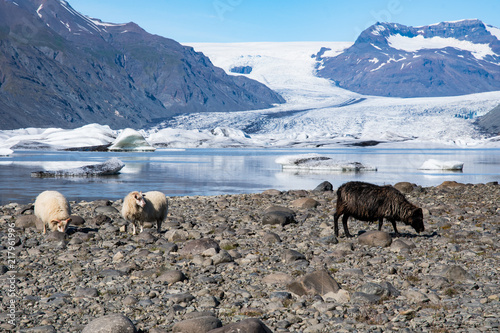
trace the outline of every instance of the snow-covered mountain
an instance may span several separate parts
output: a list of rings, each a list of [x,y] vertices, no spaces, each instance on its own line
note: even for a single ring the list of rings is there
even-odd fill
[[[354,44],[340,55],[334,56],[319,53],[318,75],[333,80],[338,86],[363,94],[399,97],[452,96],[482,92],[500,90],[500,29],[487,25],[479,20],[464,20],[453,22],[444,22],[428,26],[412,27],[394,23],[378,23],[363,31]]]
[[[179,115],[170,120],[152,128],[144,128],[140,131],[149,143],[158,148],[219,147],[335,147],[347,145],[368,145],[380,142],[380,147],[500,147],[500,137],[485,137],[473,122],[500,104],[500,91],[445,97],[400,98],[363,95],[336,86],[331,80],[315,76],[318,62],[323,57],[333,57],[345,53],[353,43],[329,42],[289,42],[285,43],[192,43],[188,45],[209,57],[212,63],[233,76],[250,78],[265,84],[285,98],[287,103],[261,110],[234,112],[210,112]],[[0,131],[0,148],[63,147],[110,145],[121,131],[113,131],[108,126],[90,125],[73,131],[58,129],[28,129],[13,131]]]

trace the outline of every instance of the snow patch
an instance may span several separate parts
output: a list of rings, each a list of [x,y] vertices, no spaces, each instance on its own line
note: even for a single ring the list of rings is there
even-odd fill
[[[500,41],[500,29],[492,26],[487,25],[486,28],[486,29],[490,34],[494,36]]]
[[[453,38],[434,37],[430,38],[426,38],[422,35],[418,35],[414,37],[408,37],[397,34],[389,36],[387,40],[390,47],[400,50],[403,50],[409,52],[416,52],[423,49],[440,49],[449,47],[470,52],[475,58],[480,60],[489,55],[496,55],[488,44],[478,44],[468,41],[464,41]]]
[[[306,170],[330,171],[343,172],[378,171],[375,167],[367,166],[357,162],[337,161],[325,156],[318,154],[303,154],[301,155],[294,155],[278,157],[275,161],[277,164],[281,164],[283,169]]]
[[[419,169],[422,170],[448,170],[459,171],[463,170],[463,168],[464,162],[456,161],[441,161],[433,159],[428,159],[430,160],[425,161]]]
[[[38,7],[37,11],[36,11],[39,17],[42,18],[42,16],[40,12],[43,8],[44,4],[42,4]]]

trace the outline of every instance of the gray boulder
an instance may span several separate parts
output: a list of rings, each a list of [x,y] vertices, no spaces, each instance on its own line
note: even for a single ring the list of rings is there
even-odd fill
[[[280,225],[282,226],[296,222],[295,215],[294,211],[288,208],[279,206],[274,206],[267,208],[264,212],[262,223],[265,225]]]
[[[263,322],[258,319],[250,318],[251,319],[246,319],[236,323],[231,324],[209,331],[209,333],[268,333],[273,333]]]
[[[340,287],[338,283],[333,279],[327,271],[323,270],[320,270],[306,275],[296,280],[288,285],[288,290],[293,293],[300,296],[307,295],[320,295],[322,296],[331,292],[336,293],[339,291]]]
[[[82,333],[136,333],[137,329],[130,319],[121,314],[111,314],[96,319],[92,321],[83,329]]]
[[[174,325],[172,330],[173,332],[192,333],[199,333],[208,332],[214,329],[222,327],[222,322],[217,318],[213,316],[202,316],[204,317],[199,317],[188,319],[178,322]]]

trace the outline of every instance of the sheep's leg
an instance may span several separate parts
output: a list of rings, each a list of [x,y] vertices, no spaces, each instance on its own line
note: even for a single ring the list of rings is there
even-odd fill
[[[349,238],[353,237],[349,232],[348,228],[347,223],[349,216],[349,214],[345,213],[344,214],[342,220],[344,231],[346,237]]]
[[[46,234],[46,225],[44,222],[43,230],[43,234]]]
[[[383,217],[379,218],[378,230],[381,231],[383,223]]]
[[[340,215],[335,212],[334,215],[334,228],[335,236],[338,237],[339,235],[339,229],[338,220]]]
[[[157,231],[159,234],[161,230],[162,220],[157,220]]]
[[[397,229],[396,224],[396,220],[394,219],[389,219],[389,220],[392,224],[394,231],[397,237],[398,236],[400,235]]]
[[[141,222],[139,226],[140,226],[140,233],[144,232],[143,231],[143,225]]]
[[[338,220],[340,216],[344,214],[344,210],[342,205],[337,205],[336,210],[334,214],[334,228],[335,236],[338,237],[339,235],[339,229]]]
[[[135,222],[133,222],[132,225],[132,234],[135,235],[136,235],[136,229]]]

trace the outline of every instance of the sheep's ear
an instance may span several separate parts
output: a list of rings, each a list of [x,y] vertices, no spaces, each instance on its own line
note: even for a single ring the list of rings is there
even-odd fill
[[[61,222],[58,220],[52,220],[48,223],[52,226],[56,226]]]
[[[64,221],[68,224],[72,221],[72,218],[69,218]]]

